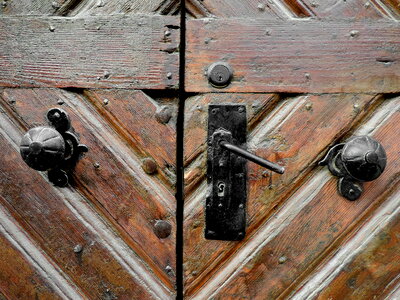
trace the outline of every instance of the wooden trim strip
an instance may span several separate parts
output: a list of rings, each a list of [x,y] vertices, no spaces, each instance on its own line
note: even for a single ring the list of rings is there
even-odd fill
[[[44,278],[49,285],[63,298],[76,300],[81,299],[87,298],[62,270],[58,268],[56,263],[55,263],[39,249],[21,229],[16,225],[17,221],[8,214],[4,207],[0,206],[0,233],[25,257],[31,266],[35,268],[42,278]]]
[[[170,16],[155,16],[137,15],[126,17],[120,16],[113,16],[74,18],[46,17],[0,17],[0,86],[11,87],[59,87],[156,89],[176,89],[178,85],[178,72],[179,18]],[[164,33],[167,29],[171,33],[167,37]]]
[[[365,224],[361,227],[360,231],[337,252],[321,269],[317,270],[313,277],[307,280],[306,284],[299,289],[299,290],[291,299],[295,300],[306,299],[313,299],[330,284],[347,265],[361,253],[378,234],[383,228],[400,215],[400,189],[397,192],[390,196],[382,206],[375,212],[373,217]]]
[[[369,93],[394,93],[400,91],[400,40],[400,26],[398,22],[383,19],[372,22],[365,20],[360,21],[350,20],[279,20],[230,18],[232,19],[223,19],[189,20],[187,24],[186,70],[185,85],[187,92],[241,92],[330,93],[334,92]],[[234,71],[232,83],[227,87],[222,89],[212,88],[204,74],[208,66],[217,61],[224,61],[230,64]]]

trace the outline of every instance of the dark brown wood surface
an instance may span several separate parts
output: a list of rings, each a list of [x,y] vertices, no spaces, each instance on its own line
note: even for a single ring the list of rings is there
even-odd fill
[[[175,89],[178,84],[178,66],[179,24],[178,17],[134,15],[128,18],[123,16],[86,18],[24,17],[0,17],[0,86],[17,87],[76,87],[156,89]],[[168,31],[168,36],[164,35]]]
[[[242,19],[222,19],[192,20],[187,22],[186,89],[190,92],[282,92],[286,93],[297,92],[325,93],[330,92],[343,92],[394,93],[400,91],[400,40],[400,27],[397,22],[381,20],[372,22],[368,19],[358,21],[341,19],[336,21],[322,20],[281,20],[272,18]],[[233,69],[233,79],[231,84],[223,89],[212,88],[204,74],[208,66],[217,61],[227,62]]]
[[[399,249],[395,232],[398,217],[399,169],[397,158],[400,153],[398,139],[399,79],[399,7],[397,1],[310,1],[306,0],[286,1],[223,1],[203,0],[206,18],[187,21],[186,86],[188,91],[201,93],[187,98],[185,110],[185,183],[184,268],[185,296],[189,299],[370,299],[396,299],[400,294],[399,272],[396,259]],[[249,115],[248,149],[258,155],[285,166],[286,172],[282,175],[273,174],[252,163],[248,164],[247,234],[245,240],[238,242],[204,240],[204,205],[206,194],[206,150],[207,104],[239,103],[246,104]],[[351,137],[364,134],[375,137],[384,145],[389,157],[387,170],[378,180],[364,184],[365,191],[358,201],[350,202],[337,193],[337,180],[326,169],[316,165],[330,147]],[[217,61],[224,61],[231,65],[234,73],[232,83],[223,89],[212,88],[204,74],[208,66]]]
[[[140,159],[124,143],[124,139],[118,136],[81,95],[56,89],[6,89],[1,94],[3,109],[16,125],[2,120],[4,139],[12,139],[9,150],[4,152],[2,173],[7,175],[3,180],[2,186],[3,204],[12,207],[18,221],[56,263],[66,272],[90,299],[109,293],[123,297],[136,298],[145,293],[151,298],[170,297],[173,289],[175,261],[175,249],[174,232],[166,239],[159,239],[154,232],[154,226],[157,220],[167,220],[174,228],[174,200],[172,191],[156,178],[152,179],[142,168]],[[23,132],[32,127],[44,124],[45,111],[53,106],[61,106],[69,113],[74,127],[81,134],[82,142],[88,145],[90,151],[76,168],[73,181],[69,189],[52,188],[37,172],[28,168],[18,154],[18,144]],[[73,202],[88,202],[79,209],[63,203],[67,200]],[[73,250],[78,244],[83,247],[82,253],[75,254]],[[155,104],[149,99],[147,108],[152,111]],[[121,257],[133,250],[130,254],[121,261]],[[85,276],[90,276],[91,280],[86,280]],[[142,101],[142,110],[146,107]],[[112,230],[119,234],[111,234]]]

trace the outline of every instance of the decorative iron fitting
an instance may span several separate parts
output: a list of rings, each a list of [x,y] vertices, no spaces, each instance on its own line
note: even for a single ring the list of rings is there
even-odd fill
[[[52,108],[47,113],[47,118],[49,126],[41,126],[30,129],[22,138],[20,145],[20,153],[23,159],[28,166],[38,171],[47,171],[49,180],[56,186],[63,187],[67,185],[69,180],[68,173],[72,171],[78,161],[81,157],[81,154],[88,151],[88,147],[80,142],[79,137],[71,125],[70,119],[67,113],[63,110],[59,108]]]

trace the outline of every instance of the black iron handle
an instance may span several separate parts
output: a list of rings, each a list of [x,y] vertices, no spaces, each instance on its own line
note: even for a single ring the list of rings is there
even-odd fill
[[[62,187],[68,185],[68,176],[67,172],[73,169],[80,157],[82,152],[88,152],[87,146],[79,143],[79,138],[72,126],[68,115],[64,110],[57,108],[52,108],[47,113],[47,119],[50,126],[41,126],[30,129],[23,137],[20,144],[20,153],[23,159],[28,166],[38,171],[48,171],[48,178],[54,185]]]
[[[338,188],[340,194],[349,200],[355,200],[359,198],[363,191],[362,182],[372,181],[378,178],[383,172],[386,166],[387,160],[386,153],[382,145],[376,140],[368,136],[357,136],[359,137],[354,137],[345,143],[338,144],[331,148],[323,160],[319,162],[319,165],[327,165],[330,172],[335,176],[339,177]]]
[[[285,168],[277,164],[262,158],[251,153],[239,147],[224,141],[221,141],[220,146],[221,144],[221,147],[240,156],[249,160],[259,165],[277,173],[282,174],[285,172]]]

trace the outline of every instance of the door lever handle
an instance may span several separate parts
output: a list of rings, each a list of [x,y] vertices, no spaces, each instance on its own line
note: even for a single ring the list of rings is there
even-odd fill
[[[208,130],[207,169],[207,180],[208,186],[207,191],[205,213],[205,238],[209,239],[234,241],[243,239],[245,235],[246,221],[247,183],[247,171],[246,164],[248,159],[253,162],[277,173],[283,174],[285,170],[284,167],[257,156],[251,153],[246,150],[247,126],[246,105],[209,105]]]
[[[239,147],[229,143],[225,141],[221,141],[220,146],[221,144],[221,147],[235,154],[251,161],[261,166],[266,168],[279,174],[283,174],[285,172],[285,168],[279,165],[268,160],[262,158]]]

